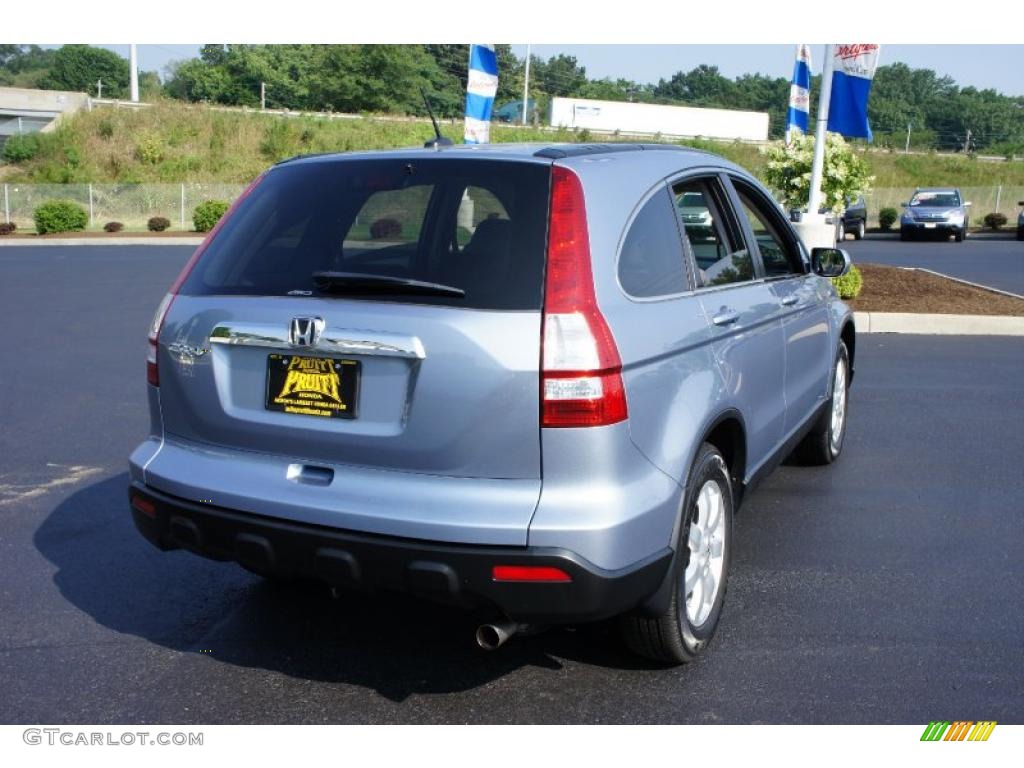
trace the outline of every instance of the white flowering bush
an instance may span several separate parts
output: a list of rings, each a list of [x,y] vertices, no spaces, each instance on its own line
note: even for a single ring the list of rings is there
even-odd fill
[[[806,209],[809,199],[811,173],[814,151],[814,137],[796,132],[789,146],[778,144],[765,147],[761,150],[768,160],[763,174],[765,182],[774,189],[780,201],[789,209]],[[842,212],[846,198],[869,192],[874,177],[869,176],[866,162],[856,155],[841,135],[827,132],[823,171],[823,207],[837,213]]]

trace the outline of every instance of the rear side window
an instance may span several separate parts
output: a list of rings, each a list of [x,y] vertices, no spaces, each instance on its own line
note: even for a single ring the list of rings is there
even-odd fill
[[[672,200],[667,188],[663,188],[646,202],[635,217],[624,240],[618,266],[620,283],[627,294],[639,298],[647,298],[677,294],[687,290],[684,255],[681,238],[672,208]]]
[[[341,297],[502,310],[536,310],[541,308],[550,171],[547,165],[484,160],[425,157],[408,160],[345,159],[290,163],[274,168],[244,201],[211,244],[182,287],[182,293],[193,295],[317,295],[312,276],[316,272],[341,272],[438,283],[465,291],[464,297],[375,292],[356,296],[341,292],[328,294]]]

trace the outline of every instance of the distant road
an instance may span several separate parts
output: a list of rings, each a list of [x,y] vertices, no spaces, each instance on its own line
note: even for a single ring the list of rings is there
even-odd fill
[[[850,254],[854,262],[871,263],[895,266],[925,268],[951,276],[1018,294],[1024,296],[1024,242],[975,238],[962,243],[948,242],[904,242],[888,239],[869,238],[858,242],[847,240],[843,246]]]

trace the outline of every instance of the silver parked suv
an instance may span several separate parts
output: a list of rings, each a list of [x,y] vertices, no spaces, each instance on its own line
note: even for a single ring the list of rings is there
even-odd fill
[[[152,432],[131,456],[130,506],[137,528],[160,549],[184,548],[273,578],[314,577],[339,588],[402,590],[479,610],[486,618],[477,635],[482,647],[496,647],[523,625],[574,623],[617,617],[631,649],[660,661],[678,663],[695,658],[715,632],[726,588],[734,512],[752,485],[795,449],[808,463],[829,464],[842,450],[855,347],[853,319],[826,277],[844,274],[850,259],[841,251],[823,248],[808,255],[770,195],[747,172],[711,154],[676,147],[637,145],[490,146],[301,157],[272,167],[251,186],[195,254],[156,311],[149,338],[148,376]]]

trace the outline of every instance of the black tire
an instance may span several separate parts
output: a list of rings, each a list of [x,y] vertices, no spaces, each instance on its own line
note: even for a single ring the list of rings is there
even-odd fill
[[[854,232],[854,238],[857,242],[864,238],[866,231],[865,223],[862,219],[861,221],[859,221],[856,229]]]
[[[833,439],[832,415],[836,394],[835,390],[836,376],[839,362],[842,361],[845,369],[845,388],[848,392],[843,395],[848,395],[850,365],[848,352],[845,343],[840,342],[832,369],[831,396],[826,407],[811,429],[794,451],[794,457],[802,464],[810,466],[821,466],[830,464],[837,460],[841,454],[848,422],[849,404],[848,396],[844,400],[843,413],[837,439]]]
[[[1018,228],[1016,235],[1016,239],[1019,241],[1024,241],[1024,228]]]
[[[906,228],[901,228],[900,233],[900,240],[906,242],[912,240],[911,233]]]
[[[959,243],[964,241],[966,234],[966,228],[961,228],[954,231],[954,241]]]
[[[726,591],[731,555],[733,496],[729,470],[720,452],[712,444],[704,443],[699,450],[688,478],[686,496],[681,512],[686,515],[680,524],[675,556],[672,563],[672,592],[666,612],[655,618],[631,615],[619,617],[619,631],[626,645],[634,653],[665,664],[676,665],[692,661],[705,649],[713,637],[720,617]],[[701,624],[694,626],[687,613],[684,579],[691,558],[690,541],[690,528],[699,519],[698,496],[708,482],[716,482],[724,506],[722,525],[722,569],[713,604]]]

